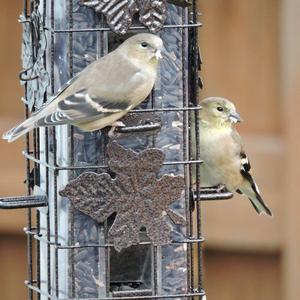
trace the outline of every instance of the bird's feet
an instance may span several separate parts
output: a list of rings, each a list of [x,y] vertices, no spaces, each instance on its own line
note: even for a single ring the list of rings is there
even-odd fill
[[[114,132],[117,127],[124,127],[126,126],[123,122],[119,121],[114,122],[111,126],[112,126],[108,133],[108,135],[111,139],[114,135]]]

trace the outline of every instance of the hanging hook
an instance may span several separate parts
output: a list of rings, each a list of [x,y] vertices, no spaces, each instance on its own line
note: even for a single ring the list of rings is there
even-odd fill
[[[34,66],[28,68],[27,69],[23,70],[19,73],[19,80],[22,81],[26,82],[34,80],[39,78],[39,76],[37,75],[33,77],[28,77],[30,78],[23,77],[25,76],[25,72],[26,73],[34,68]]]

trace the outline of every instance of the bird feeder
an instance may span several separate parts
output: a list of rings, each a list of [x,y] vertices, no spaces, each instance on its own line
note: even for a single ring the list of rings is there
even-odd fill
[[[199,166],[201,162],[199,150],[198,89],[203,86],[198,75],[201,62],[198,47],[197,30],[199,26],[196,1],[178,0],[171,1],[111,0],[36,0],[26,1],[19,21],[23,27],[22,59],[23,69],[19,76],[25,91],[24,100],[27,116],[37,110],[68,81],[93,61],[110,52],[131,35],[142,32],[151,32],[160,36],[172,59],[161,61],[158,78],[151,94],[148,99],[121,120],[126,126],[117,130],[112,138],[108,135],[109,127],[90,134],[68,125],[36,129],[26,136],[26,146],[23,154],[27,162],[27,196],[1,199],[0,206],[4,208],[28,208],[28,224],[25,230],[28,240],[28,276],[26,283],[30,299],[194,299],[204,299],[205,293],[202,284],[202,245],[200,200],[232,197],[230,193],[220,193],[213,189],[200,190]],[[192,172],[197,175],[193,180]],[[192,144],[193,137],[197,143]]]

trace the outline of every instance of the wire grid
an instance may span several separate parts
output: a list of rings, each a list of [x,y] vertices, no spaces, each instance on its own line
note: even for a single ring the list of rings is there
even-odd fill
[[[201,162],[199,150],[198,94],[198,71],[201,62],[198,56],[197,28],[202,25],[198,23],[196,0],[194,0],[190,9],[182,9],[182,24],[166,24],[162,30],[178,30],[182,37],[182,83],[183,87],[182,104],[178,107],[156,108],[155,90],[150,97],[151,105],[146,108],[135,109],[134,112],[139,113],[151,112],[168,114],[177,112],[182,114],[183,124],[183,160],[168,160],[164,164],[165,168],[175,166],[182,167],[185,179],[185,210],[187,222],[186,239],[179,241],[173,241],[172,245],[180,244],[186,248],[187,270],[186,280],[187,288],[184,292],[173,294],[162,294],[159,288],[161,279],[158,270],[161,266],[161,249],[145,240],[135,247],[151,247],[151,289],[139,290],[134,288],[130,291],[112,293],[110,290],[111,284],[108,271],[110,267],[111,249],[113,245],[105,242],[105,234],[102,235],[103,240],[96,243],[80,244],[76,243],[74,217],[77,213],[70,206],[70,227],[71,237],[67,245],[60,240],[59,233],[59,214],[60,206],[58,193],[61,173],[68,173],[70,177],[76,177],[80,172],[93,170],[99,172],[107,169],[105,155],[95,164],[83,165],[76,165],[75,160],[76,144],[74,137],[78,132],[76,128],[71,127],[67,129],[70,143],[70,148],[68,152],[70,159],[67,164],[59,162],[58,156],[61,149],[57,141],[57,128],[48,128],[34,131],[32,135],[26,134],[26,149],[23,153],[27,161],[28,196],[31,192],[29,181],[32,167],[34,171],[34,183],[40,182],[39,174],[43,171],[45,192],[49,200],[49,208],[43,211],[46,216],[46,224],[41,225],[40,210],[36,210],[36,222],[34,226],[33,209],[28,209],[28,225],[25,231],[27,235],[28,265],[28,278],[26,282],[29,299],[81,299],[76,295],[75,270],[75,257],[77,249],[86,248],[96,248],[101,249],[101,258],[105,263],[104,291],[99,292],[101,297],[86,297],[82,299],[184,299],[202,299],[205,293],[202,287],[202,252],[201,245],[204,240],[201,234],[200,205],[200,183],[199,166]],[[75,3],[71,0],[66,1],[66,17],[65,28],[57,28],[55,22],[55,1],[24,1],[24,12],[25,16],[31,13],[37,4],[42,12],[44,23],[48,30],[48,51],[45,56],[45,66],[49,72],[51,81],[50,93],[54,94],[58,87],[56,86],[55,61],[56,53],[55,42],[62,37],[68,43],[66,59],[68,68],[69,78],[74,77],[74,35],[95,32],[100,45],[97,50],[97,57],[103,56],[109,50],[102,47],[105,34],[111,32],[102,17],[97,19],[97,26],[93,28],[75,28],[73,14]],[[60,257],[61,253],[68,257],[69,269],[68,293],[64,296],[61,291]],[[192,167],[196,168],[196,192],[192,201],[190,196],[192,187]],[[41,256],[45,251],[47,260],[45,273],[46,277],[41,278]],[[146,31],[144,26],[135,25],[130,28],[129,32]],[[192,155],[192,133],[196,142],[196,154]],[[106,141],[101,144],[101,149],[104,154]],[[103,224],[103,231],[107,232],[108,224]],[[30,114],[26,108],[26,118]],[[153,138],[151,146],[156,146]]]

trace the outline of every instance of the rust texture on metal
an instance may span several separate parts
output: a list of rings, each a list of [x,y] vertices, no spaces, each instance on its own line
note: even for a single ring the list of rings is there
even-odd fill
[[[156,132],[161,129],[162,125],[162,121],[159,115],[154,113],[146,112],[144,113],[134,113],[128,114],[124,117],[123,117],[121,121],[123,122],[125,126],[116,128],[115,132],[118,133],[126,134],[130,134],[134,133],[137,134],[139,133],[146,137],[147,134],[152,135]]]
[[[169,206],[180,198],[184,188],[184,180],[182,176],[163,175],[160,179],[156,177],[161,168],[164,160],[164,155],[162,151],[154,148],[151,148],[138,153],[129,149],[126,149],[115,142],[111,142],[107,147],[107,153],[109,157],[109,169],[116,176],[106,173],[99,174],[91,172],[84,173],[74,180],[69,183],[60,193],[61,196],[68,197],[75,208],[88,215],[101,224],[116,212],[116,217],[108,233],[108,237],[114,244],[115,249],[118,251],[140,242],[140,232],[141,228],[145,228],[149,239],[156,245],[161,245],[170,243],[170,233],[171,229],[166,221],[166,215],[176,224],[185,224],[184,218],[170,209]]]
[[[81,4],[85,6],[93,8],[97,13],[101,13],[106,16],[106,20],[111,30],[119,34],[125,34],[133,22],[135,15],[139,13],[139,21],[148,28],[150,32],[155,33],[159,31],[162,28],[167,16],[167,2],[183,7],[191,5],[191,2],[186,0],[169,0],[171,1],[163,0],[113,0],[109,1],[103,0],[87,0],[89,1],[82,0]]]

